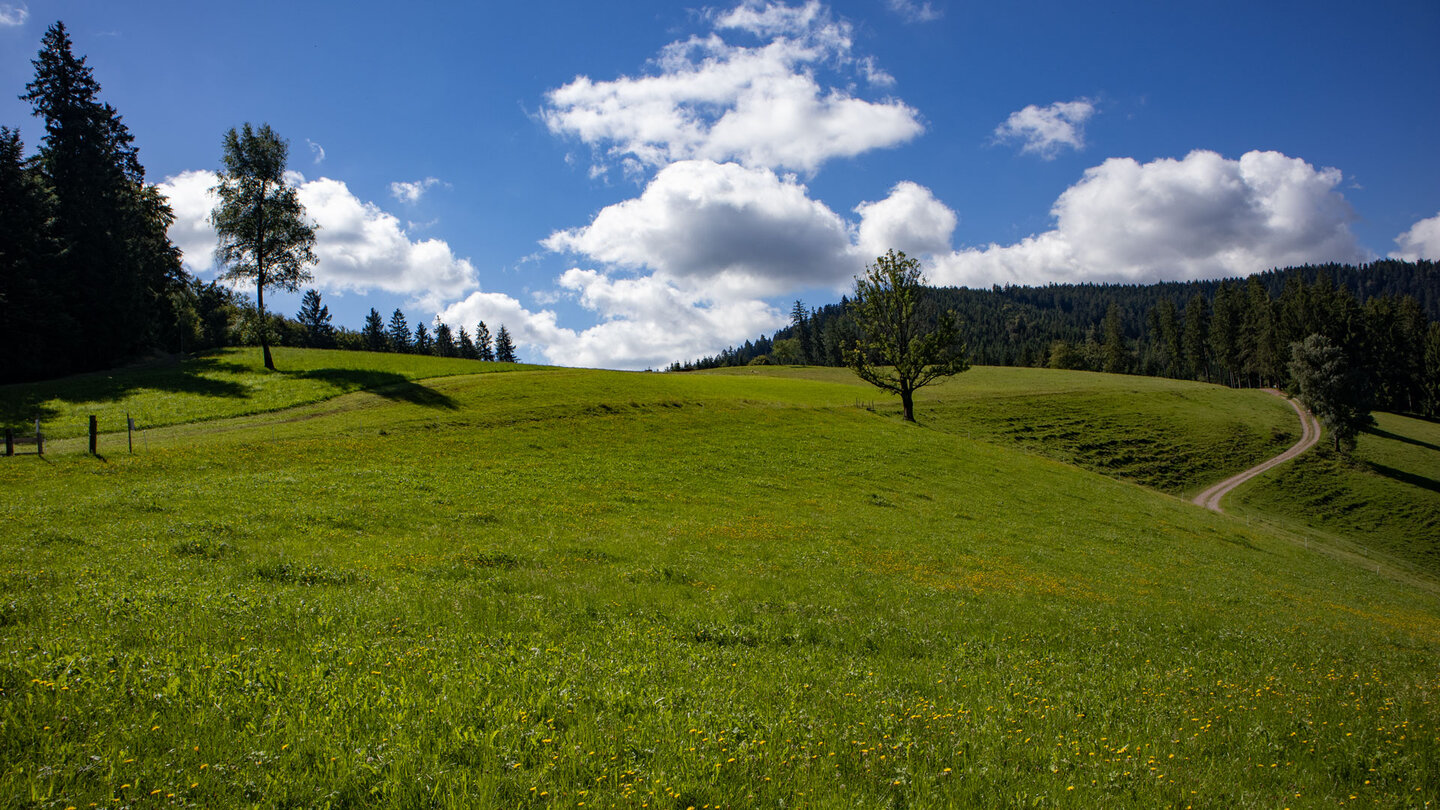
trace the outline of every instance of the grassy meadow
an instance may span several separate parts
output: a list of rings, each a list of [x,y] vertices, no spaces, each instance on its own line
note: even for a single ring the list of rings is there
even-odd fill
[[[138,366],[33,384],[0,386],[0,423],[19,429],[39,419],[46,437],[62,438],[87,435],[89,415],[97,415],[100,431],[125,430],[127,414],[143,429],[284,409],[329,398],[365,388],[398,399],[426,397],[424,389],[414,384],[417,379],[541,367],[400,354],[368,354],[357,364],[350,352],[276,347],[271,350],[279,373],[266,372],[258,347],[228,348],[190,359],[157,361]]]
[[[1421,807],[1440,800],[1440,591],[1320,554],[1260,522],[1212,514],[1171,495],[1199,486],[1215,463],[1233,472],[1299,433],[1279,399],[1207,386],[1075,373],[978,368],[918,398],[919,426],[902,423],[878,393],[830,370],[676,375],[554,369],[404,378],[420,391],[358,390],[280,410],[220,400],[210,418],[146,431],[142,452],[83,455],[83,438],[57,442],[48,456],[0,459],[0,803],[21,807],[305,806],[870,807],[940,806]],[[1099,473],[1121,450],[1093,451],[1066,429],[1123,436],[1127,409],[1151,452],[1173,455],[1179,475],[1136,460]],[[313,358],[316,371],[348,363],[357,379],[393,357]],[[1218,462],[1183,452],[1236,424]],[[131,396],[162,404],[180,387],[122,383]],[[1054,444],[1017,435],[1027,412]],[[313,380],[274,374],[277,390]]]
[[[1242,514],[1262,516],[1285,527],[1317,531],[1342,545],[1440,578],[1440,423],[1377,412],[1375,427],[1359,435],[1354,456],[1337,455],[1325,440],[1313,451],[1238,490],[1232,498]]]

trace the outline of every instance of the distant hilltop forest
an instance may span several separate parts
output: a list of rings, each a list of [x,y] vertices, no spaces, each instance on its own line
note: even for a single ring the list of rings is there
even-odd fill
[[[949,310],[958,314],[972,363],[987,365],[1052,367],[1202,380],[1238,387],[1288,386],[1291,345],[1317,333],[1343,349],[1348,360],[1371,384],[1377,409],[1440,416],[1440,268],[1432,261],[1385,260],[1363,265],[1325,264],[1276,269],[1239,279],[1148,284],[1053,284],[1041,287],[933,288],[929,300],[934,315]],[[796,301],[789,326],[713,356],[671,365],[669,371],[682,371],[762,363],[844,366],[843,349],[858,337],[847,297],[813,310]]]

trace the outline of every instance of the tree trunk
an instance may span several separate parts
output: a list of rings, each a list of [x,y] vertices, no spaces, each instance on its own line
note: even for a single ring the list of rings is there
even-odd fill
[[[264,204],[267,191],[266,184],[262,183],[259,202],[257,206],[256,251],[257,305],[259,319],[260,337],[265,368],[271,371],[276,371],[268,342],[268,326],[263,303],[263,292],[266,278],[264,268],[264,247],[265,243]]]
[[[268,342],[268,326],[263,303],[263,284],[257,282],[257,297],[258,327],[265,369],[276,371]]]
[[[913,392],[907,388],[902,388],[901,396],[903,411],[903,417],[905,421],[914,423],[915,421],[913,414]]]

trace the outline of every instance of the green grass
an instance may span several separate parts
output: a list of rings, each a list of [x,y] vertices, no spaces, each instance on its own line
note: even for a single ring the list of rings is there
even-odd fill
[[[437,398],[395,399],[364,391],[286,411],[150,431],[143,452],[94,460],[63,441],[50,457],[5,460],[0,476],[0,794],[13,806],[696,806],[1309,806],[1349,804],[1407,807],[1440,801],[1440,597],[1158,493],[965,433],[939,406],[962,389],[938,389],[919,406],[920,428],[854,404],[867,394],[847,382],[751,375],[669,375],[556,370],[425,380]]]
[[[182,361],[167,361],[36,384],[0,386],[0,424],[17,429],[29,427],[39,418],[46,437],[60,438],[87,434],[89,415],[97,415],[100,431],[124,430],[127,413],[142,427],[158,427],[276,410],[328,399],[343,393],[363,389],[379,389],[398,399],[430,396],[415,380],[460,374],[471,374],[541,367],[411,355],[277,348],[271,350],[279,372],[265,371],[259,347],[225,349]]]
[[[937,429],[1004,443],[1173,494],[1193,494],[1222,479],[1281,453],[1299,439],[1300,427],[1293,410],[1278,397],[1256,390],[1235,391],[1224,387],[1157,378],[1023,368],[977,367],[917,394],[917,419]],[[899,414],[898,400],[860,382],[845,369],[761,367],[726,370],[722,373],[741,376],[774,375],[854,384],[856,401],[888,414]]]
[[[1336,455],[1324,437],[1319,448],[1239,489],[1232,498],[1243,514],[1257,514],[1279,519],[1282,525],[1310,527],[1345,539],[1346,545],[1398,561],[1440,578],[1440,424],[1386,413],[1376,413],[1376,427],[1360,435],[1353,456]]]

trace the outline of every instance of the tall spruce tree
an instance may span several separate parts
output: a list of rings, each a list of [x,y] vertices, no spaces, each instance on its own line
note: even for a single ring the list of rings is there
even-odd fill
[[[483,361],[495,361],[495,356],[492,342],[491,333],[483,320],[478,322],[476,329],[475,342],[478,358]]]
[[[1247,281],[1246,291],[1247,303],[1242,317],[1241,340],[1244,373],[1253,385],[1273,385],[1279,380],[1281,359],[1276,322],[1275,308],[1268,292],[1257,276],[1251,276]]]
[[[178,251],[167,236],[174,215],[159,190],[147,185],[132,136],[114,108],[99,100],[100,87],[84,57],[76,57],[64,23],[56,22],[44,35],[40,52],[32,62],[36,74],[21,97],[45,123],[45,134],[34,163],[53,201],[51,226],[47,229],[58,250],[37,269],[42,275],[37,284],[48,290],[58,307],[47,313],[45,372],[52,373],[106,367],[160,344],[173,329],[172,295],[186,282]]]
[[[474,360],[478,358],[478,353],[471,337],[463,325],[457,330],[457,348],[458,354],[461,358]]]
[[[434,329],[434,354],[441,357],[456,357],[458,352],[454,334],[449,325],[437,318]]]
[[[1178,312],[1173,300],[1165,297],[1156,307],[1156,323],[1158,330],[1158,338],[1162,351],[1162,372],[1166,377],[1177,378],[1183,376],[1184,359],[1182,345],[1182,331]]]
[[[1196,380],[1210,381],[1209,356],[1209,307],[1203,295],[1197,293],[1190,298],[1185,309],[1185,321],[1183,339],[1185,360],[1190,376]]]
[[[809,325],[810,315],[803,302],[797,299],[794,303],[791,312],[792,338],[798,340],[798,363],[804,364],[815,362],[815,346]]]
[[[426,355],[432,354],[434,346],[432,338],[425,324],[422,321],[415,326],[413,339],[411,346],[412,353]]]
[[[514,363],[519,362],[516,356],[512,339],[507,328],[502,323],[495,337],[495,358],[497,362]]]
[[[366,317],[362,333],[363,338],[366,349],[372,352],[386,351],[388,347],[384,324],[380,314],[376,309],[372,307]]]
[[[1103,370],[1108,373],[1127,373],[1129,369],[1129,354],[1118,304],[1111,302],[1103,323],[1104,341],[1102,349],[1103,357]]]
[[[411,343],[411,334],[405,314],[397,307],[393,312],[388,325],[388,335],[391,352],[405,353],[410,351]]]
[[[1216,365],[1221,376],[1221,381],[1230,386],[1236,385],[1239,370],[1240,322],[1240,311],[1237,302],[1238,293],[1229,282],[1222,282],[1216,291],[1213,303],[1213,312],[1210,323],[1210,350],[1212,362]]]
[[[316,226],[306,220],[296,190],[284,181],[288,153],[288,144],[266,124],[256,130],[247,122],[241,130],[229,129],[224,138],[220,179],[214,190],[220,200],[210,217],[220,242],[215,253],[221,264],[229,267],[223,277],[231,281],[249,281],[255,284],[261,343],[265,368],[275,370],[270,348],[270,328],[264,305],[264,290],[272,288],[292,292],[312,277],[307,267],[317,261],[314,251]]]
[[[335,344],[335,332],[328,306],[322,305],[320,293],[313,289],[308,289],[303,296],[301,307],[295,318],[304,332],[305,346],[312,348],[333,348]]]

